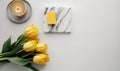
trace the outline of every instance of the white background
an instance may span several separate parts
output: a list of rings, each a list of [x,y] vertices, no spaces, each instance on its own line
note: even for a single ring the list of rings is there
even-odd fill
[[[45,66],[34,65],[42,71],[120,71],[120,19],[120,0],[28,0],[32,7],[33,11],[33,13],[31,19],[25,23],[21,24],[16,24],[9,21],[6,15],[6,8],[8,4],[11,0],[0,0],[0,45],[0,49],[2,49],[2,45],[5,40],[10,36],[12,35],[12,40],[14,40],[21,34],[22,34],[25,28],[32,23],[36,25],[40,28],[41,32],[39,36],[41,38],[41,42],[45,42],[44,41],[48,43],[49,48],[48,52],[51,58],[51,61]],[[71,34],[44,34],[43,29],[43,22],[42,24],[43,18],[42,11],[45,6],[68,6],[72,7],[73,18],[72,23],[73,23],[72,32]],[[21,66],[18,66],[14,64],[8,63],[9,64],[0,65],[0,71],[30,71],[30,70]]]

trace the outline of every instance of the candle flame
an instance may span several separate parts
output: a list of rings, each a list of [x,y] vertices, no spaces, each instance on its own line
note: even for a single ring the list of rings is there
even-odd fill
[[[18,9],[16,10],[19,10],[19,6],[15,7]]]

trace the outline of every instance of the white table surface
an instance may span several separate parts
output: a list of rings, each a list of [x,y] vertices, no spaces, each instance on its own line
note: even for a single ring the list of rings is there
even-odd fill
[[[12,40],[14,40],[23,32],[26,27],[32,23],[33,23],[38,26],[41,30],[41,34],[39,36],[41,39],[41,41],[45,41],[48,43],[49,49],[48,53],[50,54],[51,60],[46,66],[35,66],[38,68],[42,71],[120,71],[120,0],[28,0],[32,7],[33,11],[32,18],[31,16],[30,20],[23,24],[16,24],[9,21],[6,15],[6,10],[7,4],[12,0],[0,0],[0,47],[1,45],[0,50],[2,49],[2,45],[5,40],[10,36],[12,35]],[[72,22],[73,24],[72,33],[70,34],[44,34],[42,21],[43,21],[42,11],[45,6],[68,6],[72,7],[73,18]],[[18,66],[14,64],[8,63],[9,64],[0,65],[0,71],[30,71],[30,70],[21,66]]]

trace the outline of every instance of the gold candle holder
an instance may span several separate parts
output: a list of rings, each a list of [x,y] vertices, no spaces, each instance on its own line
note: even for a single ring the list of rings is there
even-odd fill
[[[20,0],[14,0],[10,5],[10,10],[12,14],[18,17],[21,17],[25,16],[26,12],[26,11],[24,3]]]

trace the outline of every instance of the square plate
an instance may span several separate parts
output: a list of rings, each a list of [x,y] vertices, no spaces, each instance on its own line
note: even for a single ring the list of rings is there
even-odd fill
[[[44,28],[44,32],[47,33],[71,33],[71,25],[72,27],[71,23],[72,19],[71,8],[63,7],[46,7],[44,11],[44,22],[43,20]],[[47,13],[50,12],[56,12],[57,13],[56,20],[57,23],[54,25],[48,25],[47,22]]]

